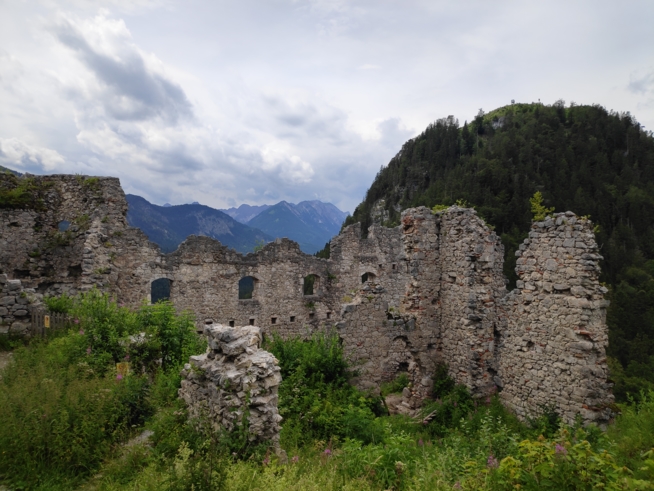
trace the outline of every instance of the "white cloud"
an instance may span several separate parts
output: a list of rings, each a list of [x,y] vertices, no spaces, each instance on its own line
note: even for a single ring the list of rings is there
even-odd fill
[[[64,163],[64,157],[54,150],[37,146],[33,146],[14,138],[5,139],[0,137],[0,163],[4,166],[16,170],[25,171],[33,173],[47,173],[56,170],[58,166]]]

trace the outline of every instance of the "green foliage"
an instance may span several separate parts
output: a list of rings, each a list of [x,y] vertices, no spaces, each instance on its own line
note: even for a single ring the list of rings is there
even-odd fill
[[[47,307],[50,312],[63,313],[65,314],[70,312],[74,304],[74,298],[69,296],[65,293],[60,296],[44,297],[43,300]]]
[[[13,174],[3,173],[0,176],[0,209],[33,209],[44,210],[44,203],[43,199],[46,191],[51,187],[51,184],[38,181],[32,177],[20,177]]]
[[[329,259],[330,257],[330,242],[327,242],[324,247],[324,248],[314,254],[315,256],[320,258]]]
[[[253,252],[257,253],[263,249],[266,243],[263,239],[257,239],[256,242],[256,244],[253,249]]]
[[[548,208],[543,205],[543,197],[541,192],[537,191],[529,200],[534,221],[541,221],[545,219],[548,215],[554,212],[554,207]]]
[[[407,373],[401,372],[393,381],[381,384],[381,392],[382,396],[395,393],[401,393],[404,388],[410,386],[410,381]]]
[[[136,312],[119,306],[105,295],[93,290],[77,297],[64,296],[45,300],[51,309],[70,314],[74,328],[47,341],[34,341],[27,347],[15,350],[13,367],[0,376],[0,449],[0,478],[18,488],[29,487],[52,480],[72,483],[96,469],[109,453],[115,444],[129,436],[133,428],[140,426],[154,413],[154,408],[175,404],[180,381],[179,369],[189,356],[204,351],[205,346],[195,334],[192,318],[187,314],[177,315],[169,303],[141,307]],[[114,363],[128,360],[131,364],[131,374],[125,377],[117,376]],[[179,482],[186,481],[180,474]]]
[[[447,205],[441,204],[437,204],[432,207],[432,213],[436,214],[437,213],[441,211],[443,211],[449,208],[451,206]]]
[[[314,440],[326,440],[346,437],[359,439],[365,442],[383,439],[383,429],[375,417],[373,410],[380,410],[378,401],[366,397],[348,384],[349,372],[338,337],[332,336],[316,335],[309,342],[298,339],[283,340],[275,336],[266,348],[279,359],[282,376],[282,383],[279,390],[280,396],[280,413],[285,419],[281,438],[290,445],[297,445]]]

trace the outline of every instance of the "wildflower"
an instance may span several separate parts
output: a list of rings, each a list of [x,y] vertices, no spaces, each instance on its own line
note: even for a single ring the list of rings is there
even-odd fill
[[[129,354],[126,354],[124,358],[127,362],[130,358]]]
[[[332,453],[330,448],[326,448],[324,452],[325,455],[330,456],[331,454]]]
[[[559,455],[567,455],[567,449],[563,446],[559,444],[556,444],[555,451],[556,454]]]
[[[89,346],[86,351],[87,355],[90,355],[91,353],[91,347]]]
[[[118,373],[116,377],[116,380],[121,380],[123,379],[123,375],[119,373]]]
[[[499,467],[499,463],[497,459],[491,454],[488,458],[487,461],[487,467],[490,468],[495,468]]]
[[[84,330],[82,329],[80,329],[79,333],[80,335],[84,335]]]
[[[291,460],[293,464],[294,463],[298,463],[299,461],[299,456],[295,455],[297,456],[293,456]]]
[[[490,404],[491,402],[491,397],[489,396],[487,396],[485,400],[486,404]]]
[[[72,321],[76,324],[79,324],[80,321],[78,321],[80,320],[76,318]]]
[[[424,447],[424,443],[422,439],[419,439],[418,444],[418,446],[422,447],[423,445]]]
[[[453,485],[454,489],[462,489],[459,481],[458,481]]]
[[[266,456],[263,461],[264,466],[265,465],[268,465],[270,462],[270,458],[267,456]]]
[[[454,407],[457,407],[457,401],[454,401],[453,404]]]

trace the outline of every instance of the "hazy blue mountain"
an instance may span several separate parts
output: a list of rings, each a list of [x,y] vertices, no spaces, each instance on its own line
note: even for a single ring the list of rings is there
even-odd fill
[[[200,235],[215,238],[225,245],[243,253],[252,252],[255,246],[262,241],[269,242],[275,238],[260,231],[238,222],[221,211],[200,204],[189,204],[165,207],[152,204],[143,198],[135,195],[126,195],[129,206],[127,217],[129,225],[140,228],[152,241],[159,245],[164,252],[172,252],[190,235]]]
[[[312,254],[322,249],[331,238],[339,233],[342,224],[348,214],[339,210],[334,204],[317,201],[305,201],[296,205],[283,201],[269,207],[246,223],[274,237],[287,237],[299,243],[301,248],[304,252]]]
[[[219,210],[222,211],[236,220],[241,223],[246,224],[253,218],[270,207],[270,205],[263,205],[255,206],[246,204],[242,204],[237,208],[233,207],[228,209],[223,209]]]

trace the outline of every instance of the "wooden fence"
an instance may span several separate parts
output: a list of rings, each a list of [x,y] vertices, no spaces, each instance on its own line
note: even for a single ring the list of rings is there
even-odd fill
[[[31,313],[31,328],[30,333],[32,337],[36,336],[45,337],[48,332],[66,327],[70,323],[70,319],[66,314],[60,313],[55,313],[39,311],[36,311]]]

